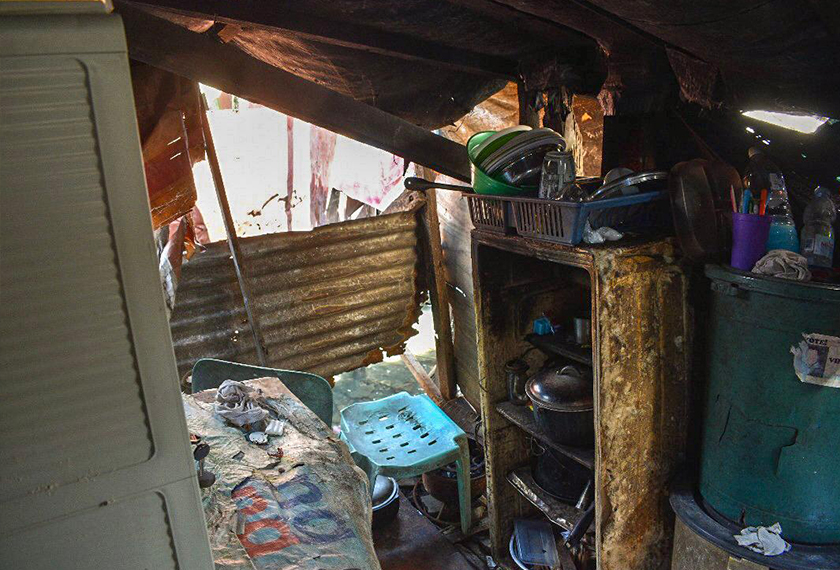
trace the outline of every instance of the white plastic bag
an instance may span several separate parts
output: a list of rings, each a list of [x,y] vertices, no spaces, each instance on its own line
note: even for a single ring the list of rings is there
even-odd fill
[[[268,416],[268,411],[260,407],[252,400],[251,393],[255,390],[242,383],[228,379],[221,384],[217,391],[214,407],[215,412],[230,423],[240,427],[262,421]]]

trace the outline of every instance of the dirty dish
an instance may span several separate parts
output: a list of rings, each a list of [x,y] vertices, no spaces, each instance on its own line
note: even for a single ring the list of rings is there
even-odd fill
[[[479,165],[485,159],[512,139],[525,132],[531,130],[531,127],[526,125],[517,125],[497,132],[487,138],[475,148],[475,160]]]

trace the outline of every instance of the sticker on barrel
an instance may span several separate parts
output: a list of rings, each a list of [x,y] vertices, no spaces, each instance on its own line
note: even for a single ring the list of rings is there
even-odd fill
[[[798,346],[791,347],[791,352],[794,356],[794,369],[797,376],[802,382],[835,388],[840,388],[840,337],[831,336],[813,333],[809,334],[803,333],[803,339]]]

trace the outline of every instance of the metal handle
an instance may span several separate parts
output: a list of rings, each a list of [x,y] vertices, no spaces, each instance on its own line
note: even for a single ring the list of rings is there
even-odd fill
[[[473,189],[469,186],[465,186],[431,182],[417,177],[407,177],[404,182],[405,189],[422,191],[430,189],[438,189],[451,190],[455,191],[473,193]]]

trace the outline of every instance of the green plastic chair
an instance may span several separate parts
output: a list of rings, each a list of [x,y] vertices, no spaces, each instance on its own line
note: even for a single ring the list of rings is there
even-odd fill
[[[426,395],[412,396],[404,391],[380,400],[353,404],[341,410],[341,437],[347,443],[355,463],[367,473],[372,488],[378,474],[398,479],[413,477],[455,462],[457,466],[457,479],[460,503],[461,528],[466,536],[471,526],[470,458],[467,435]]]
[[[330,427],[332,423],[333,399],[332,388],[327,380],[317,375],[304,372],[284,370],[249,365],[214,359],[201,359],[196,362],[192,371],[192,393],[204,390],[218,388],[224,380],[242,381],[264,377],[276,377],[305,405]]]

